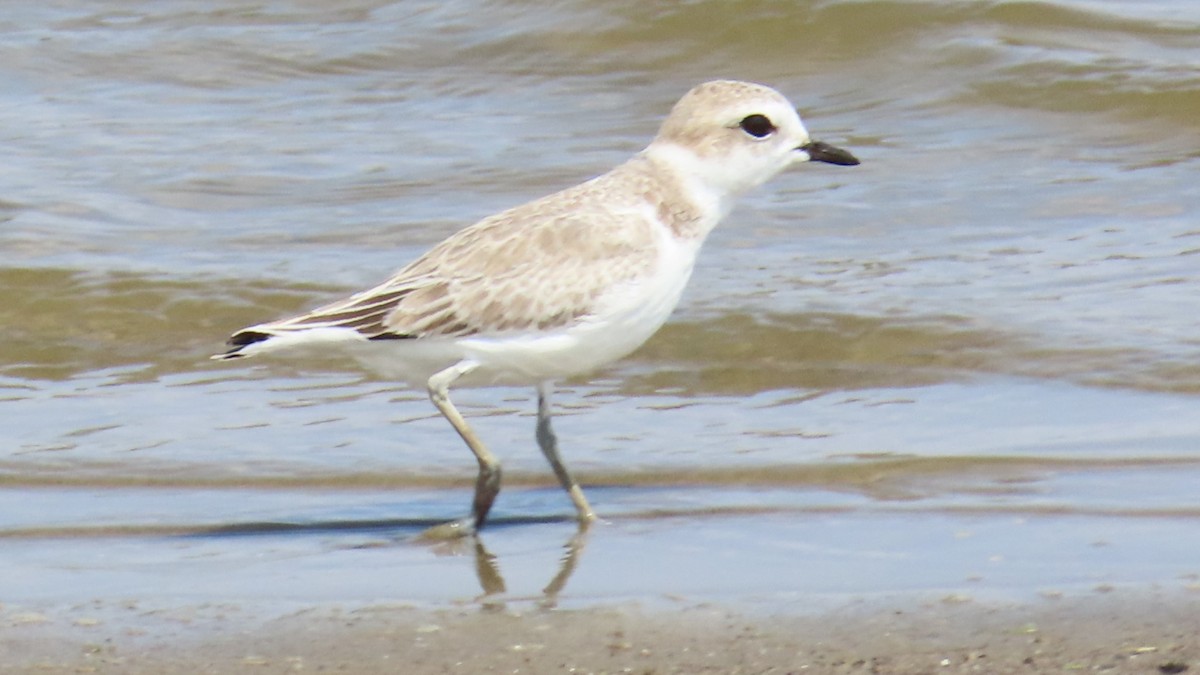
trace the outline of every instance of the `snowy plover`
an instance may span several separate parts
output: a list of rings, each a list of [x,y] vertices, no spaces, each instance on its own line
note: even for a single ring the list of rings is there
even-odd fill
[[[426,385],[431,400],[472,450],[479,464],[471,517],[446,525],[446,532],[468,533],[483,525],[500,487],[501,466],[450,401],[449,387],[500,384],[536,385],[538,393],[537,442],[585,524],[595,517],[580,487],[561,461],[551,424],[549,396],[553,380],[586,373],[632,352],[660,328],[677,304],[705,237],[731,209],[736,197],[796,163],[814,161],[843,165],[859,164],[849,152],[811,139],[794,107],[781,94],[765,86],[737,81],[712,81],[693,88],[674,107],[650,145],[627,162],[597,178],[484,219],[450,237],[379,285],[297,317],[259,324],[238,331],[229,340],[230,350],[213,358],[234,359],[300,347],[344,349],[399,380]]]

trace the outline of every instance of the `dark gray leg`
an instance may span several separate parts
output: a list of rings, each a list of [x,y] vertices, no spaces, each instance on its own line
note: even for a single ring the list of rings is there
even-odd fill
[[[552,429],[550,420],[551,414],[549,397],[550,385],[542,382],[538,387],[538,414],[536,436],[540,449],[550,464],[563,489],[567,491],[577,511],[579,521],[584,524],[594,521],[595,516],[580,487],[567,470],[558,453],[557,438]]]
[[[457,379],[475,369],[477,364],[470,362],[463,362],[435,374],[428,381],[428,390],[431,401],[451,424],[473,452],[479,464],[479,471],[476,484],[472,510],[473,519],[472,528],[463,528],[462,534],[470,534],[472,530],[482,527],[500,489],[501,481],[501,468],[498,460],[484,445],[453,404],[449,397],[449,386]]]

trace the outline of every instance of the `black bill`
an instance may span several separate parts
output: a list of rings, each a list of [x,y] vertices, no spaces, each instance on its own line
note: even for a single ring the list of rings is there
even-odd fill
[[[799,148],[808,154],[811,161],[823,162],[838,165],[848,166],[859,165],[859,160],[846,150],[821,142],[813,141]]]

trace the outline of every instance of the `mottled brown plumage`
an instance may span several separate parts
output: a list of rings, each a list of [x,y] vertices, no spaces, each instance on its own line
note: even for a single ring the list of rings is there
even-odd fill
[[[652,160],[642,156],[610,173],[589,182],[489,217],[451,236],[380,285],[296,317],[247,328],[240,333],[277,334],[320,327],[352,328],[369,339],[455,337],[549,330],[580,321],[594,313],[602,295],[615,286],[630,282],[651,272],[657,257],[654,233],[645,227],[648,218],[657,217],[677,236],[687,237],[699,216],[678,193],[680,187],[654,168]],[[645,211],[651,204],[658,204],[651,213]]]

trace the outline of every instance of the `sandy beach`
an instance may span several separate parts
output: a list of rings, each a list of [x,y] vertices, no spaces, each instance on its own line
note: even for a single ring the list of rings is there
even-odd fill
[[[1179,673],[1194,668],[1200,653],[1200,596],[1134,591],[1111,591],[1077,599],[1047,598],[1029,604],[991,605],[954,597],[904,606],[863,601],[832,612],[803,616],[762,616],[708,603],[649,609],[632,606],[606,606],[577,609],[545,608],[527,602],[471,604],[456,608],[428,609],[391,605],[358,607],[308,606],[263,620],[250,608],[227,604],[145,611],[134,602],[122,607],[83,606],[50,613],[1,613],[0,673],[415,673],[629,673],[663,675],[670,673]]]

